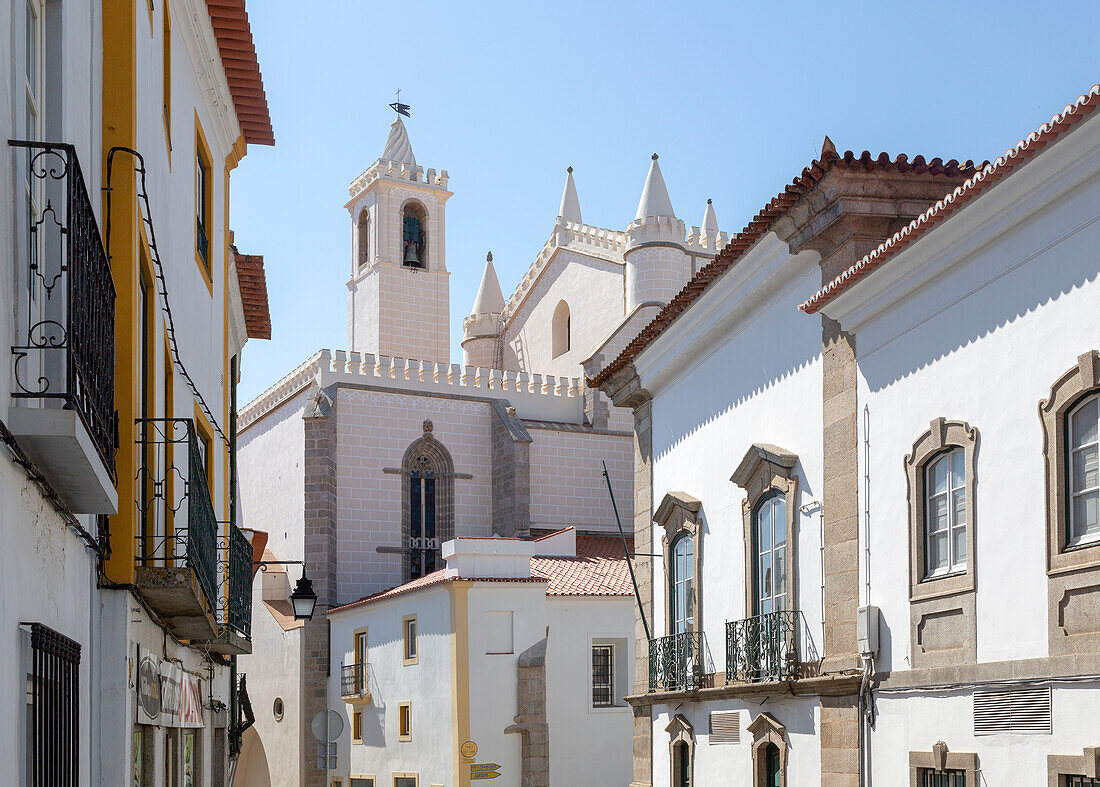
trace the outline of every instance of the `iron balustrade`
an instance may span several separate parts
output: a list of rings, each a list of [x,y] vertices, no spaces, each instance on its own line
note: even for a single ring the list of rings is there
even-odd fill
[[[702,685],[703,671],[702,659],[703,651],[703,641],[701,632],[686,632],[667,636],[653,638],[649,644],[649,688],[650,692],[689,690],[698,688]]]
[[[14,370],[13,397],[57,404],[78,414],[110,476],[115,481],[115,453],[117,445],[117,422],[114,404],[115,330],[115,292],[110,266],[74,146],[68,144],[10,140],[18,159],[24,151],[27,160],[17,167],[24,173],[28,203],[26,211],[27,233],[16,242],[17,256],[23,266],[18,274],[17,329],[12,349]]]
[[[139,526],[135,559],[138,565],[149,567],[189,567],[195,572],[210,609],[216,609],[217,542],[218,526],[212,503],[206,463],[201,452],[193,420],[180,418],[136,419],[141,458],[137,480]]]
[[[726,625],[726,678],[728,683],[742,682],[786,681],[796,678],[798,670],[798,656],[796,638],[799,615],[797,611],[786,610],[764,614],[737,621],[729,621]]]
[[[341,673],[341,697],[360,697],[368,694],[367,667],[366,663],[342,664]]]
[[[253,554],[251,545],[239,527],[231,522],[219,523],[224,533],[217,536],[218,564],[218,586],[221,591],[218,606],[218,622],[245,637],[250,637],[252,596]]]

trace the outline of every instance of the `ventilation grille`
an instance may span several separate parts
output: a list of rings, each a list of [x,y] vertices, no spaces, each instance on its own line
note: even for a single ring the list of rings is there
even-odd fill
[[[711,711],[710,716],[710,727],[709,744],[740,744],[740,724],[739,711]]]
[[[1039,687],[975,692],[973,699],[973,722],[975,735],[983,735],[1004,733],[1013,734],[1052,734],[1051,707],[1051,687]]]

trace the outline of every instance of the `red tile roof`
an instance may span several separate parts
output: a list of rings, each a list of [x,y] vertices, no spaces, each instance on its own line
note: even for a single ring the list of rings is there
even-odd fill
[[[236,114],[245,142],[249,144],[274,145],[274,137],[266,98],[244,0],[206,0],[207,8],[218,46],[223,67],[233,100]]]
[[[745,226],[710,263],[700,269],[675,297],[627,345],[621,353],[593,378],[587,378],[588,387],[598,387],[635,358],[655,340],[715,281],[735,264],[771,227],[774,222],[780,218],[835,167],[868,172],[877,170],[939,174],[956,177],[977,171],[972,160],[961,163],[954,159],[945,163],[940,157],[927,161],[919,154],[911,162],[904,153],[892,160],[884,151],[876,157],[866,150],[857,157],[851,150],[840,156],[827,138],[820,158],[813,161]]]
[[[577,536],[577,557],[534,557],[531,562],[533,574],[548,580],[547,595],[554,596],[633,596],[633,590],[626,558],[623,554],[622,542],[619,538],[584,536]],[[631,539],[627,539],[628,548],[632,550]]]
[[[245,255],[240,253],[233,247],[245,319],[247,337],[257,339],[271,339],[271,325],[268,296],[263,257],[259,255]]]
[[[1100,104],[1100,83],[1053,117],[994,161],[985,165],[981,170],[934,205],[837,277],[799,307],[809,314],[818,312],[827,302],[847,289],[965,206],[1091,115]]]
[[[521,578],[464,578],[446,575],[445,568],[406,583],[330,609],[325,614],[332,614],[453,581],[541,583],[545,582],[547,596],[627,596],[634,595],[626,559],[623,555],[622,542],[619,538],[596,536],[577,536],[577,557],[535,557],[531,559],[532,576]],[[633,549],[632,539],[627,538],[627,547]]]

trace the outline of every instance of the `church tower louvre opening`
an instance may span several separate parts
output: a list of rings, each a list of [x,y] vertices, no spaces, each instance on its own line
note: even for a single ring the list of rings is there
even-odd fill
[[[352,223],[352,261],[348,283],[347,343],[349,351],[392,357],[444,363],[450,362],[449,275],[446,265],[445,232],[445,207],[450,195],[447,170],[425,169],[417,163],[403,118],[399,115],[391,125],[381,156],[350,184],[347,206]]]

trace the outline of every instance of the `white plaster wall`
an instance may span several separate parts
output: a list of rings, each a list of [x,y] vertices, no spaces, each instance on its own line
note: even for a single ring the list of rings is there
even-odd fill
[[[338,770],[330,775],[376,775],[379,785],[390,784],[393,771],[418,773],[420,785],[453,784],[452,695],[450,593],[446,586],[413,593],[330,616],[330,654],[329,707],[344,716],[344,730],[338,741]],[[354,631],[368,627],[368,682],[372,702],[362,706],[363,743],[351,744],[352,707],[340,698],[341,664],[354,662]],[[411,614],[417,615],[418,664],[404,665],[402,649],[402,617]],[[398,741],[398,704],[402,702],[411,702],[412,741]]]
[[[753,783],[751,746],[753,738],[746,728],[761,712],[768,712],[786,727],[788,747],[787,785],[813,785],[821,782],[820,757],[820,708],[816,698],[770,698],[762,708],[758,699],[738,700],[734,699],[682,704],[678,706],[656,705],[653,709],[654,726],[653,747],[653,787],[670,787],[670,760],[669,735],[665,729],[677,713],[683,714],[694,727],[695,741],[694,774],[696,783],[701,785],[722,784],[736,785]],[[714,710],[739,710],[741,735],[739,744],[710,744],[710,714]],[[898,785],[906,783],[893,777],[878,782],[884,785]]]
[[[753,443],[770,443],[797,454],[800,505],[822,498],[822,383],[820,322],[797,311],[797,305],[815,292],[820,279],[815,266],[810,266],[745,320],[711,338],[686,368],[653,394],[653,504],[655,509],[669,491],[681,491],[700,499],[703,530],[702,604],[704,633],[709,656],[708,669],[724,670],[726,621],[746,618],[744,579],[744,532],[742,504],[746,493],[729,478]],[[802,645],[804,656],[822,652],[819,517],[797,514],[799,608],[803,617]],[[654,564],[654,635],[665,634],[667,572],[661,559]],[[663,530],[654,527],[654,552],[660,551]],[[655,738],[668,741],[663,726],[655,726]]]
[[[282,560],[302,559],[304,552],[304,431],[303,412],[309,396],[308,390],[303,390],[246,428],[238,437],[238,466],[240,518],[239,526],[269,533],[267,548]]]
[[[337,581],[340,604],[403,582],[399,555],[377,553],[377,545],[398,547],[401,534],[402,475],[383,473],[383,468],[399,468],[408,446],[423,436],[423,420],[433,421],[433,434],[451,453],[456,473],[470,473],[474,478],[454,480],[456,535],[491,535],[491,501],[492,479],[490,439],[491,424],[490,405],[484,402],[389,392],[340,388],[337,401],[337,536],[338,540]]]
[[[654,246],[654,247],[634,249],[625,255],[626,310],[631,311],[638,305],[655,302],[666,305],[675,296],[688,280],[691,263],[691,258],[682,250],[668,246]]]
[[[633,458],[632,437],[541,428],[526,424],[533,441],[530,446],[530,477],[531,489],[530,506],[532,525],[541,528],[557,528],[574,526],[579,530],[593,530],[618,532],[601,462],[606,461],[623,527],[629,534],[633,527]]]
[[[1076,364],[1078,355],[1100,346],[1100,286],[1095,251],[1100,242],[1095,206],[1100,202],[1100,179],[1096,178],[1001,234],[962,264],[859,327],[856,339],[860,377],[859,399],[869,412],[869,430],[860,418],[861,473],[870,467],[871,602],[883,610],[880,669],[907,669],[909,653],[908,550],[906,487],[903,459],[933,418],[965,420],[980,431],[976,500],[977,653],[979,662],[1047,656],[1047,600],[1043,439],[1037,409],[1056,379]],[[869,452],[869,465],[864,464],[864,446]]]
[[[469,588],[468,597],[470,673],[469,680],[469,713],[471,738],[479,747],[476,762],[500,764],[501,784],[519,784],[521,769],[521,735],[503,733],[518,712],[518,658],[528,648],[546,637],[547,607],[544,582],[512,583],[476,582]],[[486,654],[486,611],[513,611],[513,654]]]
[[[632,776],[632,710],[618,696],[616,708],[592,708],[592,659],[591,648],[593,640],[613,639],[622,641],[623,657],[616,653],[616,663],[627,666],[624,685],[630,693],[634,683],[634,597],[597,597],[549,596],[545,608],[550,629],[547,654],[547,719],[550,726],[550,765],[551,783],[565,785],[627,785]]]
[[[505,367],[527,372],[572,377],[582,377],[581,364],[618,325],[624,316],[623,297],[623,268],[621,264],[564,249],[558,251],[543,272],[516,315],[510,320],[505,332]],[[562,299],[570,306],[571,343],[569,351],[554,359],[552,349],[552,321],[555,310]]]
[[[377,350],[367,350],[387,355],[448,363],[450,346],[449,329],[449,272],[431,269],[425,271],[381,264],[374,269],[378,277],[379,342]]]
[[[973,735],[973,690],[876,694],[877,721],[871,740],[871,777],[875,784],[902,784],[907,777],[908,756],[910,751],[929,752],[937,741],[947,741],[950,751],[978,753],[982,785],[1012,785],[1016,787],[1047,787],[1047,754],[1079,755],[1100,736],[1100,723],[1095,712],[1098,680],[1076,686],[1055,686],[1052,698],[1052,734],[1015,734]]]

